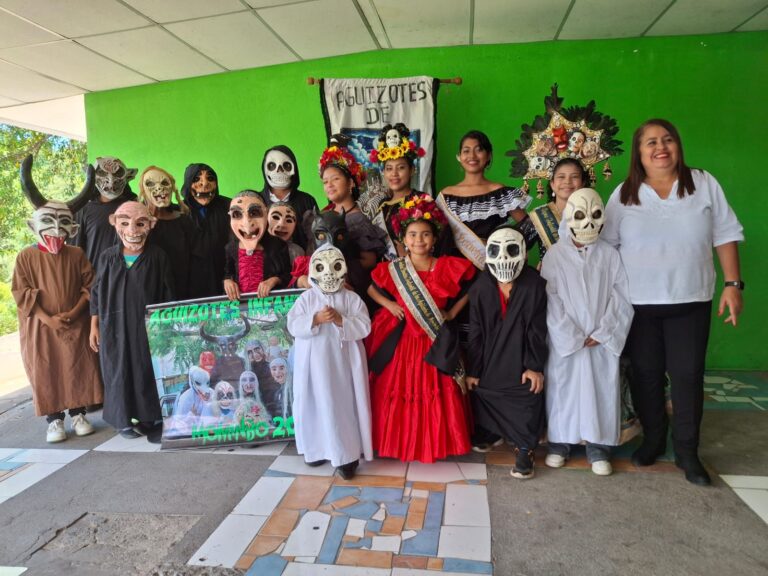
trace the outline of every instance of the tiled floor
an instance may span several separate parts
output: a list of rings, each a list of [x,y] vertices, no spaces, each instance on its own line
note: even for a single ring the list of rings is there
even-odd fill
[[[330,465],[312,468],[305,465],[301,456],[278,457],[222,524],[190,559],[189,564],[234,567],[261,576],[301,574],[356,575],[404,575],[431,574],[446,569],[453,573],[492,574],[489,504],[486,487],[487,477],[485,464],[444,462],[428,465],[382,460],[362,464],[356,478],[346,481],[335,475]],[[232,538],[231,525],[241,521],[239,538]]]
[[[26,449],[4,448],[0,450],[0,504],[18,494],[86,453],[86,450],[36,449]],[[0,576],[4,573],[0,572]]]
[[[762,520],[768,524],[768,477],[764,476],[748,476],[722,475],[721,477],[734,491]]]

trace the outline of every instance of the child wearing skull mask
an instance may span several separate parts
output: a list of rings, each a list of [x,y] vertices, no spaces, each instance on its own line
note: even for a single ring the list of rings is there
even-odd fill
[[[293,410],[297,449],[309,466],[318,466],[329,460],[344,479],[353,478],[361,453],[367,461],[373,459],[371,436],[371,415],[368,391],[368,374],[363,340],[370,331],[370,320],[362,298],[343,287],[346,264],[341,251],[330,245],[324,245],[313,254],[310,264],[310,279],[312,287],[301,295],[288,314],[288,329],[295,338],[295,371],[293,379]]]
[[[259,194],[252,190],[243,190],[232,199],[229,210],[231,230],[234,236],[226,246],[225,255],[224,289],[230,300],[239,300],[241,293],[256,292],[259,298],[264,298],[275,288],[287,285],[290,279],[290,263],[287,244],[279,238],[267,234],[267,207]]]
[[[504,224],[489,235],[486,247],[486,267],[470,290],[469,336],[467,354],[467,385],[472,391],[471,398],[475,424],[475,435],[491,439],[490,445],[498,445],[502,438],[515,447],[516,461],[510,473],[514,478],[525,479],[534,477],[534,451],[543,427],[544,403],[542,392],[544,384],[544,370],[547,357],[547,301],[544,282],[536,271],[526,264],[526,246],[523,234]]]
[[[549,467],[558,468],[564,466],[572,444],[586,443],[587,458],[595,474],[605,476],[612,474],[610,459],[611,447],[619,444],[621,429],[621,407],[619,371],[619,361],[634,313],[629,294],[628,279],[617,250],[599,238],[605,219],[603,202],[598,193],[588,187],[572,192],[567,201],[560,227],[559,239],[544,256],[541,275],[547,282],[548,307],[547,320],[549,331],[550,354],[546,369],[548,382],[546,402],[548,429],[548,453],[545,462]]]
[[[147,244],[147,238],[155,222],[144,204],[132,201],[123,204],[109,217],[122,244],[107,249],[100,257],[96,280],[91,290],[91,319],[90,346],[99,355],[105,389],[103,419],[118,430],[124,438],[135,438],[140,435],[133,429],[132,420],[138,420],[142,431],[147,431],[150,441],[159,441],[160,423],[162,417],[144,320],[145,306],[173,300],[173,280],[168,256],[159,247]]]
[[[67,437],[64,425],[64,410],[68,408],[74,433],[78,436],[89,435],[95,430],[85,417],[85,406],[102,402],[102,388],[97,356],[88,348],[88,294],[95,274],[84,253],[79,247],[63,245],[79,231],[71,213],[84,204],[93,193],[93,168],[89,167],[88,180],[79,195],[68,203],[49,201],[39,192],[31,177],[32,156],[27,156],[22,165],[22,190],[36,209],[28,223],[37,238],[37,244],[23,249],[15,261],[11,290],[17,305],[22,358],[32,389],[36,416],[47,416],[48,427],[45,439],[50,443],[64,441]]]
[[[407,249],[407,257],[387,263],[381,263],[373,270],[369,296],[383,308],[374,315],[371,334],[367,342],[373,402],[373,433],[374,445],[380,456],[429,463],[448,456],[465,454],[470,448],[467,412],[462,379],[455,377],[459,366],[458,336],[452,321],[467,303],[466,289],[474,276],[474,268],[468,260],[451,256],[433,257],[432,250],[441,230],[448,222],[430,195],[423,195],[405,201],[392,218],[392,226]]]

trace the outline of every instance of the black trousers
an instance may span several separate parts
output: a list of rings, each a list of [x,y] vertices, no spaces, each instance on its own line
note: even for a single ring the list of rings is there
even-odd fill
[[[50,423],[57,419],[64,420],[65,414],[62,410],[62,412],[51,414],[46,416],[47,423],[51,424]],[[68,410],[69,416],[73,417],[79,414],[86,414],[86,407],[79,407],[77,408],[72,408]]]
[[[631,389],[633,402],[643,427],[645,443],[661,448],[666,440],[668,422],[665,406],[665,372],[670,375],[673,410],[672,433],[675,452],[679,455],[695,454],[698,448],[703,406],[703,384],[705,361],[711,317],[711,301],[663,305],[634,305],[635,314],[628,338],[628,345],[632,368]]]

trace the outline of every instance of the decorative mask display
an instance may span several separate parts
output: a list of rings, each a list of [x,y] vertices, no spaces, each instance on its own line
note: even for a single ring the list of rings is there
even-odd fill
[[[214,198],[218,192],[218,183],[215,174],[206,169],[201,169],[195,177],[190,186],[191,192],[195,200],[202,206],[208,205]]]
[[[155,166],[151,166],[144,170],[140,178],[139,184],[141,197],[147,205],[157,208],[166,208],[170,206],[172,201],[172,197],[175,193],[178,203],[178,193],[175,183],[175,179],[166,171]]]
[[[342,288],[347,271],[347,266],[343,255],[339,249],[332,246],[326,245],[315,251],[311,258],[309,268],[309,280],[324,293],[329,294],[337,292]]]
[[[574,241],[583,245],[589,245],[596,242],[605,222],[605,213],[603,201],[597,192],[590,188],[582,188],[572,193],[567,202],[563,215],[567,222],[568,228]]]
[[[279,150],[270,150],[265,156],[263,168],[268,185],[272,188],[282,189],[291,187],[292,180],[296,171],[295,164],[288,155]]]
[[[120,160],[114,157],[98,157],[96,161],[95,169],[96,173],[96,187],[101,195],[109,201],[113,200],[121,196],[125,190],[127,183],[135,177],[137,173],[137,169],[133,168],[126,168],[125,164]]]
[[[486,244],[486,263],[492,275],[501,283],[509,283],[516,279],[522,271],[526,258],[526,249],[524,237],[517,231],[509,227],[503,227],[494,231],[489,237]]]
[[[274,202],[269,206],[268,215],[268,232],[272,235],[277,237],[287,242],[291,240],[296,229],[297,221],[296,211],[290,203],[286,202]]]
[[[85,205],[94,193],[94,167],[88,166],[86,181],[83,188],[77,197],[66,203],[48,200],[40,193],[33,180],[31,172],[33,157],[29,154],[22,163],[20,172],[21,186],[25,195],[35,208],[34,213],[27,223],[37,238],[39,243],[49,252],[53,254],[58,254],[68,238],[72,238],[77,234],[79,227],[74,220],[73,214]]]
[[[523,188],[527,193],[529,180],[540,179],[537,185],[538,197],[542,197],[544,187],[541,181],[551,179],[553,170],[558,161],[564,158],[572,158],[578,160],[589,174],[593,184],[595,180],[595,165],[606,160],[602,173],[607,181],[613,173],[607,159],[623,152],[620,146],[622,142],[614,138],[620,129],[614,119],[596,110],[595,102],[591,101],[585,106],[562,107],[563,99],[557,95],[557,83],[551,87],[551,94],[544,99],[546,111],[544,115],[537,116],[532,123],[523,125],[523,132],[517,142],[517,149],[510,150],[505,154],[512,157],[511,175],[515,177],[523,177],[525,182]]]
[[[205,370],[197,366],[193,366],[189,369],[188,378],[189,386],[200,398],[206,401],[210,400],[212,391],[210,384],[210,374]]]
[[[114,213],[109,216],[109,223],[114,226],[119,237],[127,253],[138,254],[143,250],[145,243],[150,232],[155,225],[157,220],[151,216],[147,207],[139,202],[129,201],[120,205]]]
[[[426,153],[424,149],[418,145],[416,141],[410,139],[411,132],[405,124],[398,123],[393,126],[388,124],[383,127],[380,132],[377,141],[374,141],[375,146],[369,153],[369,159],[371,163],[380,163],[382,164],[388,160],[392,160],[400,158],[406,158],[412,166],[415,164],[419,158],[423,157]]]
[[[219,381],[214,388],[216,400],[220,409],[225,412],[226,412],[232,409],[236,396],[236,392],[232,385],[225,381]]]
[[[314,215],[311,226],[312,234],[317,248],[326,244],[331,244],[340,249],[344,249],[347,241],[347,230],[344,209],[341,214],[331,210],[327,210]]]
[[[235,235],[245,248],[248,254],[253,253],[267,229],[267,208],[261,196],[254,191],[243,191],[232,199],[229,210],[231,229]]]

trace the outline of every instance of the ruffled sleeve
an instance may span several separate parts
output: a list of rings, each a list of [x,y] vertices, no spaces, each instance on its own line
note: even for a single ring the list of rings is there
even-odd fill
[[[438,265],[435,270],[438,274],[439,284],[439,289],[443,296],[447,298],[454,298],[467,291],[476,273],[476,268],[469,260],[462,258],[450,256],[443,256],[438,259]]]
[[[398,292],[389,272],[388,267],[389,263],[385,262],[381,262],[375,267],[371,274],[371,278],[375,285],[390,295],[394,296]]]
[[[513,210],[526,210],[532,201],[532,197],[520,188],[505,187],[500,190],[499,198],[507,213]]]
[[[297,256],[292,263],[291,279],[287,287],[294,288],[298,279],[302,276],[308,275],[309,269],[310,256]]]

